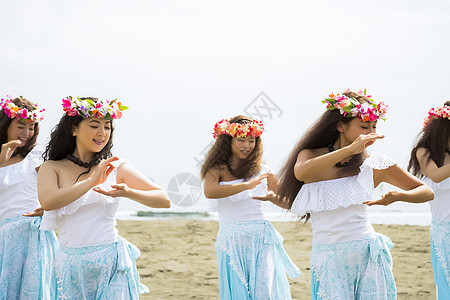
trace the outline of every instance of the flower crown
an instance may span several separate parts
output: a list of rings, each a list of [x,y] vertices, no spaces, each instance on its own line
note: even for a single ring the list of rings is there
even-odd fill
[[[351,96],[345,96],[344,93],[352,92],[348,89],[341,94],[337,93],[333,93],[328,96],[330,97],[323,100],[322,99],[322,103],[327,103],[327,109],[332,110],[339,109],[340,113],[346,117],[356,117],[360,119],[364,122],[371,121],[375,121],[379,119],[386,120],[385,114],[386,114],[388,106],[383,102],[375,103],[371,95],[366,95],[366,90],[355,93],[359,96],[365,97],[369,99],[370,103],[365,102],[361,104],[357,99]]]
[[[14,103],[12,97],[8,95],[5,99],[0,99],[0,110],[3,110],[8,117],[12,119],[15,118],[23,123],[28,122],[39,122],[43,120],[44,116],[45,109],[39,109],[38,104],[33,104],[33,109],[29,110],[26,108],[21,108]]]
[[[102,100],[94,101],[90,99],[81,99],[78,96],[75,100],[72,96],[62,99],[64,112],[69,116],[79,116],[83,118],[93,117],[109,119],[120,119],[122,116],[122,111],[123,111],[129,108],[121,105],[121,102],[119,102],[115,99],[111,101],[107,100]]]
[[[425,128],[432,119],[442,118],[446,118],[450,120],[450,106],[445,105],[442,107],[431,108],[428,112],[428,118],[427,116],[424,120],[423,128],[424,126]]]
[[[256,119],[249,123],[230,123],[230,119],[223,119],[215,124],[213,134],[215,140],[219,135],[224,134],[234,137],[242,137],[240,138],[249,137],[259,137],[263,133],[264,127],[262,122]]]

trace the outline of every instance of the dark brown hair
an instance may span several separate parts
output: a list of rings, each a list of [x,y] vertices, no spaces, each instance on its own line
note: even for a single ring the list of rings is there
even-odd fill
[[[341,114],[339,110],[327,110],[306,132],[300,139],[288,157],[285,163],[279,172],[279,176],[281,184],[278,195],[292,207],[295,198],[305,182],[297,180],[294,173],[294,168],[297,161],[297,157],[300,152],[305,149],[317,149],[327,147],[334,144],[340,136],[337,126],[340,121],[346,124],[352,121],[355,117],[346,117]],[[345,174],[356,172],[367,154],[365,151],[355,156],[345,168]],[[372,103],[366,96],[361,96],[353,92],[345,92],[344,95],[355,99],[361,103]],[[309,219],[309,213],[304,216],[300,216],[302,220],[304,218]]]
[[[69,116],[64,114],[57,125],[53,128],[50,136],[50,140],[43,155],[44,160],[61,160],[67,158],[68,155],[72,155],[76,147],[76,138],[73,134],[73,128],[79,126],[83,118],[79,116]],[[111,129],[109,141],[107,143],[100,152],[95,153],[91,163],[97,161],[108,158],[112,156],[111,149],[113,145],[113,130],[114,132],[113,120],[111,120]],[[97,102],[98,98],[87,97],[89,98],[79,98],[82,100],[88,99]],[[83,173],[78,176],[77,180],[81,175],[89,173],[90,169],[93,166],[90,164],[88,171]]]
[[[35,122],[34,130],[34,134],[27,142],[23,147],[18,147],[15,151],[12,156],[20,155],[23,158],[33,149],[36,144],[36,141],[39,134],[39,123]],[[2,145],[8,142],[8,138],[7,133],[8,129],[11,124],[13,119],[8,117],[2,109],[0,112],[0,144]],[[30,101],[26,99],[21,96],[13,99],[12,102],[20,108],[25,108],[28,110],[35,110],[34,104]],[[1,147],[0,150],[1,153]]]
[[[225,134],[222,134],[217,137],[216,141],[211,148],[205,158],[201,168],[201,178],[204,179],[205,175],[211,168],[219,166],[225,166],[227,165],[232,154],[231,147],[233,137]],[[262,152],[263,154],[262,145],[262,141],[260,137],[255,137],[255,149],[250,153],[246,159],[241,161],[238,167],[234,171],[232,175],[240,179],[245,178],[250,178],[260,172],[261,168]],[[229,123],[236,123],[243,124],[250,123],[254,120],[245,116],[239,115],[231,119]]]
[[[429,155],[427,163],[433,160],[439,168],[443,165],[450,136],[450,120],[447,118],[437,118],[431,120],[420,132],[415,145],[412,150],[407,170],[419,178],[423,177],[419,163],[416,155],[419,148],[424,148],[428,151]],[[450,106],[450,101],[446,101],[443,106]]]

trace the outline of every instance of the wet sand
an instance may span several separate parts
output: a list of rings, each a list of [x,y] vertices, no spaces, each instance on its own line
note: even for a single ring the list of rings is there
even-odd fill
[[[181,220],[131,221],[118,221],[119,234],[137,246],[143,252],[137,263],[142,282],[149,287],[151,293],[142,295],[140,299],[218,299],[219,286],[215,245],[218,223],[213,221]],[[396,281],[398,293],[398,299],[435,299],[435,289],[431,262],[429,230],[429,226],[395,225],[374,225],[376,231],[389,236],[396,246],[391,251],[394,262],[394,274]],[[298,279],[290,280],[292,299],[310,299],[310,278],[309,261],[312,235],[310,223],[306,225],[296,222],[273,222],[274,225],[284,238],[284,247],[292,259],[301,269],[303,273]]]

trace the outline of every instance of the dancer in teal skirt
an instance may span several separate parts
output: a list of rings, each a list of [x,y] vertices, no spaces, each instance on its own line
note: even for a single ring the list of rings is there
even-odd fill
[[[45,210],[43,226],[51,228],[57,226],[61,248],[56,257],[55,270],[57,282],[55,289],[57,299],[138,299],[140,293],[148,292],[147,287],[141,284],[135,262],[141,253],[136,247],[118,235],[115,216],[121,197],[126,197],[147,206],[165,208],[170,207],[170,202],[165,191],[135,169],[127,161],[111,156],[113,120],[120,118],[125,107],[116,100],[110,101],[93,98],[74,98],[70,97],[62,100],[65,114],[51,134],[51,139],[46,149],[45,155],[48,160],[42,164],[38,177],[38,190],[40,203]]]
[[[282,246],[283,239],[270,222],[264,219],[260,201],[256,197],[263,199],[270,189],[276,190],[278,182],[267,166],[261,163],[262,155],[262,147],[261,136],[264,127],[261,122],[241,115],[228,120],[223,120],[217,123],[214,129],[214,136],[217,140],[207,155],[202,167],[201,174],[204,181],[204,192],[206,197],[211,199],[213,205],[219,215],[219,229],[216,245],[220,282],[220,300],[233,299],[237,300],[254,299],[266,300],[291,299],[290,288],[286,273],[292,278],[298,277],[301,273],[299,269],[291,260]]]
[[[437,294],[437,299],[450,299],[450,101],[447,101],[442,107],[432,108],[429,112],[416,145],[412,150],[408,169],[415,175],[421,178],[434,190],[435,196],[434,200],[429,202],[432,215],[432,224],[430,229],[431,237],[431,250],[432,262]]]
[[[0,100],[0,142],[1,146],[0,155],[0,299],[49,299],[52,280],[52,265],[58,245],[54,232],[40,230],[42,211],[38,202],[37,189],[37,170],[43,161],[42,156],[43,148],[35,145],[39,132],[39,123],[42,119],[44,110],[26,99],[21,97],[14,98],[8,97]]]

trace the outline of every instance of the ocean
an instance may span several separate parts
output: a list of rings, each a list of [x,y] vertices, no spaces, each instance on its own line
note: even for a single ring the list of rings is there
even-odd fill
[[[158,209],[150,208],[128,199],[122,199],[117,216],[118,219],[127,220],[147,220],[184,218],[202,220],[218,220],[217,212],[211,212],[209,207],[210,203],[203,195],[200,187],[199,189],[196,181],[193,185],[186,185],[190,188],[184,188],[180,187],[176,192],[169,182],[168,190],[172,203],[171,209]],[[425,225],[431,225],[431,215],[428,203],[415,204],[403,202],[397,202],[387,206],[374,206],[368,207],[369,220],[374,224]],[[298,221],[299,217],[268,202],[263,202],[263,211],[267,219],[271,221]],[[374,192],[373,199],[379,199],[381,195],[390,190],[395,189],[391,186],[382,183]],[[187,178],[181,178],[185,183]]]

